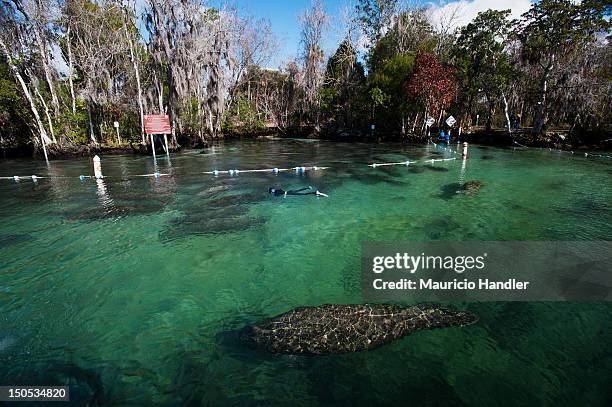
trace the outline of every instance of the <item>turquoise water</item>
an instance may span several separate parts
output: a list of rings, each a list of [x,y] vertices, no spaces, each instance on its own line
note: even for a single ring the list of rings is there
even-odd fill
[[[192,151],[159,158],[155,168],[150,157],[102,156],[105,181],[79,181],[78,175],[92,173],[90,159],[51,162],[49,166],[33,161],[0,161],[0,176],[37,174],[54,178],[0,182],[0,384],[69,384],[74,405],[372,405],[608,405],[612,404],[612,306],[608,303],[481,303],[457,304],[479,315],[479,323],[470,327],[418,333],[373,351],[326,357],[276,356],[242,347],[234,332],[243,326],[302,305],[360,302],[360,241],[371,240],[610,240],[612,220],[612,162],[535,149],[526,151],[471,146],[469,159],[424,165],[370,168],[368,163],[457,156],[442,147],[393,144],[357,144],[288,140],[280,141],[227,143],[202,151]],[[215,177],[198,173],[219,168],[265,168],[315,164],[331,168],[305,174],[244,174]],[[330,197],[269,197],[267,187],[296,188],[310,185]],[[476,196],[456,196],[456,183],[479,179],[485,184]],[[172,174],[158,179],[127,176],[157,171]]]

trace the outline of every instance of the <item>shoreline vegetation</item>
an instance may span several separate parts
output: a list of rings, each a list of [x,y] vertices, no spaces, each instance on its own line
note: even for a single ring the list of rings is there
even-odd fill
[[[523,146],[562,149],[610,149],[612,145],[612,86],[611,5],[604,1],[540,0],[519,18],[511,19],[511,10],[486,10],[466,25],[458,25],[459,9],[445,8],[447,16],[433,6],[414,6],[398,0],[358,0],[342,19],[328,15],[322,0],[314,0],[296,20],[300,28],[299,55],[276,68],[269,68],[278,45],[269,21],[255,19],[230,6],[213,6],[201,0],[172,1],[146,0],[137,10],[132,2],[117,0],[12,0],[1,3],[0,21],[0,157],[29,156],[55,158],[107,153],[150,154],[151,145],[144,131],[144,114],[168,114],[174,131],[168,137],[171,151],[205,147],[219,139],[291,137],[367,142],[396,141],[424,144],[436,139],[441,131],[452,133],[452,140],[504,146]],[[322,42],[333,26],[344,34],[335,51],[326,54]]]

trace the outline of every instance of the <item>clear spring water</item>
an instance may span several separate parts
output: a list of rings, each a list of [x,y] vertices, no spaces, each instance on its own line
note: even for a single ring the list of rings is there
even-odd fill
[[[215,148],[159,157],[156,169],[150,157],[102,156],[104,182],[78,181],[79,174],[92,174],[91,159],[44,162],[0,160],[0,176],[36,174],[55,178],[0,182],[0,384],[70,384],[73,405],[326,405],[337,404],[492,405],[611,405],[612,372],[612,305],[608,303],[458,303],[481,317],[477,326],[417,333],[373,351],[326,357],[276,356],[242,347],[234,332],[243,326],[302,305],[360,302],[360,240],[610,240],[612,227],[612,162],[534,149],[524,151],[473,146],[464,168],[461,160],[425,165],[369,168],[368,163],[456,156],[442,147],[393,144],[356,144],[286,140],[226,143]],[[236,177],[197,174],[211,169],[283,167],[314,164],[332,168],[305,174],[240,174]],[[331,197],[270,197],[267,187],[296,188],[311,185]],[[478,179],[485,184],[476,196],[455,196],[456,183]],[[173,174],[159,179],[126,177],[156,171]]]

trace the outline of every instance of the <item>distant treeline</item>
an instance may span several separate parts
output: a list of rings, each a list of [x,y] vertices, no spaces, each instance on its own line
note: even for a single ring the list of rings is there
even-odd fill
[[[279,69],[266,69],[276,45],[269,22],[245,17],[232,7],[212,7],[202,0],[93,1],[87,0],[4,0],[0,3],[0,142],[2,147],[31,145],[36,151],[43,145],[58,150],[79,144],[114,143],[117,137],[112,122],[119,122],[122,140],[145,143],[142,114],[168,114],[174,126],[172,145],[194,144],[230,133],[249,133],[271,128],[281,132],[305,130],[322,135],[370,135],[374,124],[377,133],[425,135],[427,119],[433,119],[433,128],[443,128],[446,117],[452,114],[463,131],[477,124],[511,130],[527,126],[536,135],[554,125],[574,132],[609,132],[611,123],[612,71],[610,4],[605,1],[540,0],[518,20],[509,19],[510,11],[483,11],[468,25],[456,28],[460,9],[407,6],[399,0],[361,0],[333,26],[345,35],[334,54],[326,57],[321,44],[332,23],[321,1],[315,1],[299,18],[301,33],[299,57]]]

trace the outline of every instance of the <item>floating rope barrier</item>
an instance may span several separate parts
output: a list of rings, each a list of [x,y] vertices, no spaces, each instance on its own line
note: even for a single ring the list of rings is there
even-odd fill
[[[248,169],[244,170],[236,169],[205,171],[200,174],[218,175],[226,175],[235,176],[241,173],[270,173],[277,174],[281,172],[286,172],[293,171],[297,174],[304,173],[308,171],[328,170],[331,167],[317,166],[295,166],[297,167],[283,168]],[[91,178],[100,179],[121,179],[150,177],[157,178],[171,176],[174,174],[167,173],[153,172],[155,173],[114,176],[79,175],[77,179],[84,181]],[[452,161],[458,159],[455,157],[450,158],[434,159],[428,160],[389,162],[367,164],[373,168],[388,166],[403,165],[408,166],[412,164],[425,163],[429,163],[433,164],[437,162]],[[30,179],[35,182],[41,179],[62,179],[75,178],[71,176],[39,176],[34,174],[30,175],[0,176],[0,180],[12,180],[16,182],[23,180]],[[592,157],[608,159],[612,159],[612,156],[608,155],[584,152],[584,157]],[[568,151],[549,148],[549,151],[553,151],[561,153],[566,153],[574,155],[575,151]],[[529,149],[532,148],[513,140],[513,144]],[[449,151],[454,154],[459,154],[447,145],[444,149]],[[439,145],[430,141],[436,147]]]
[[[379,167],[385,166],[404,165],[409,166],[410,164],[425,163],[432,163],[446,161],[451,161],[456,160],[456,156],[452,158],[438,159],[434,159],[415,161],[408,161],[410,160],[400,162],[378,163],[374,163],[367,165],[374,168]]]
[[[612,156],[598,154],[588,153],[584,152],[585,157],[596,157],[601,158],[612,159]]]
[[[330,167],[309,166],[311,167],[303,166],[297,166],[299,167],[285,168],[281,168],[255,169],[240,170],[238,169],[220,170],[206,171],[202,173],[209,174],[217,176],[227,174],[231,176],[237,175],[241,173],[274,173],[276,174],[280,172],[294,171],[297,173],[304,173],[307,171],[315,171],[328,169]]]
[[[41,176],[35,175],[19,176],[4,176],[0,177],[0,179],[19,181],[27,179],[30,179],[35,182],[40,179],[64,179],[77,178],[83,181],[92,178],[97,178],[92,175],[80,175],[76,177],[68,176]],[[168,173],[163,173],[155,172],[157,173],[143,174],[126,175],[118,176],[102,176],[98,179],[115,179],[122,178],[120,179],[139,177],[154,177],[156,178],[173,175]]]
[[[589,157],[595,157],[599,158],[612,159],[612,156],[600,154],[584,152],[584,157],[588,158]],[[568,154],[575,155],[575,151],[571,150],[564,150],[548,148],[549,152],[567,153]],[[517,141],[513,140],[513,143],[521,147],[528,149],[533,149],[533,147],[530,147],[517,142]],[[544,150],[547,148],[544,148],[540,147],[539,150]]]
[[[316,171],[328,169],[330,167],[318,166],[297,166],[299,167],[283,168],[257,169],[238,170],[240,169],[218,170],[202,172],[206,174],[218,175],[227,174],[231,176],[235,176],[241,173],[272,173],[276,174],[282,172],[295,171],[295,173],[304,173],[308,171]],[[167,173],[153,172],[155,173],[114,176],[103,176],[97,177],[94,175],[80,175],[75,177],[82,181],[89,179],[117,179],[136,178],[149,177],[158,178],[168,176],[172,176],[172,174]],[[69,176],[40,176],[36,175],[20,176],[14,175],[16,176],[4,176],[0,177],[0,180],[12,180],[16,182],[27,179],[30,179],[35,182],[40,179],[59,179],[76,178]]]

